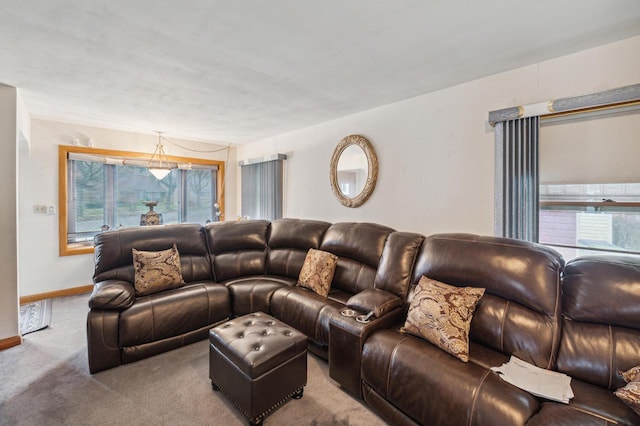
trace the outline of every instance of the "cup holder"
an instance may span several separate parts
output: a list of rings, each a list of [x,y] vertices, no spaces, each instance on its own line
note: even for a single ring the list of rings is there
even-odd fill
[[[370,322],[370,320],[367,315],[359,315],[355,318],[357,322],[365,324]]]
[[[357,312],[351,309],[344,309],[341,311],[341,315],[347,317],[353,317],[357,315]]]

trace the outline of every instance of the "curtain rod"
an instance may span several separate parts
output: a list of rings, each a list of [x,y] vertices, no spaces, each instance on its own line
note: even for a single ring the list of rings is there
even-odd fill
[[[489,112],[488,122],[493,126],[498,122],[534,116],[540,116],[542,117],[551,115],[556,116],[586,111],[592,111],[636,104],[640,104],[640,84],[635,84],[601,92],[580,96],[563,98],[521,106],[512,107]]]
[[[287,154],[274,154],[267,156],[255,158],[247,160],[242,160],[238,161],[238,165],[242,167],[243,166],[260,163],[272,161],[285,160],[287,159]]]

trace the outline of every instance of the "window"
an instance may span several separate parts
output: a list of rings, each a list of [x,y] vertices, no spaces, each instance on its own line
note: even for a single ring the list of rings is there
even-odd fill
[[[60,146],[59,153],[60,159],[60,255],[66,255],[93,252],[93,236],[105,230],[123,227],[140,226],[141,215],[150,210],[145,202],[154,201],[158,203],[153,209],[162,215],[164,223],[194,222],[201,223],[217,221],[224,207],[221,195],[221,178],[224,167],[224,162],[190,158],[169,157],[171,161],[178,161],[179,167],[162,180],[158,180],[149,173],[146,167],[147,155],[128,152],[102,150],[90,148]]]
[[[566,259],[589,254],[640,254],[640,172],[637,166],[637,159],[640,152],[637,136],[640,131],[640,111],[636,108],[606,110],[601,112],[564,117],[560,119],[542,120],[540,145],[539,241],[560,251]]]
[[[609,253],[613,252],[625,254],[640,254],[640,183],[619,183],[615,184],[548,184],[540,186],[539,238],[541,243],[551,245],[559,251],[568,259],[587,254]]]
[[[546,102],[497,110],[489,112],[489,123],[495,124],[495,230],[497,235],[542,242],[557,247],[576,247],[586,243],[591,251],[633,253],[640,255],[638,244],[631,242],[636,237],[623,238],[622,234],[632,235],[639,233],[636,213],[640,203],[632,199],[623,202],[607,196],[621,189],[628,195],[640,181],[637,162],[640,151],[637,136],[640,132],[640,85],[636,84],[587,95],[557,99]],[[566,196],[572,191],[587,195],[594,187],[600,187],[599,199],[589,196],[583,199],[573,200]],[[524,123],[527,118],[540,119],[540,124],[534,132],[510,123]],[[551,198],[558,191],[565,196],[555,200]],[[562,253],[569,259],[581,254],[571,253]],[[534,147],[528,152],[521,148]]]

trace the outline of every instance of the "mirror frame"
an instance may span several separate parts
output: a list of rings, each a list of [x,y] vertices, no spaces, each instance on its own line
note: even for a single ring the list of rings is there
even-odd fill
[[[351,135],[342,139],[336,147],[333,154],[330,165],[330,181],[332,191],[338,200],[346,207],[357,207],[363,204],[371,195],[376,185],[378,172],[378,162],[377,157],[372,145],[367,139],[360,135]],[[363,150],[366,157],[368,166],[367,177],[364,188],[356,197],[346,197],[340,190],[337,175],[337,168],[340,157],[345,149],[353,145],[357,145]]]

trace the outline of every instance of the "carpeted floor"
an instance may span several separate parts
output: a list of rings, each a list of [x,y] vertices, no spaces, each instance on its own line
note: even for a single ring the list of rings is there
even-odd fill
[[[208,377],[208,342],[204,341],[134,363],[125,365],[93,375],[88,373],[85,326],[88,295],[53,299],[53,317],[50,326],[42,331],[24,336],[23,344],[0,352],[0,425],[239,425],[246,424],[245,420],[221,394],[213,392]],[[344,392],[328,377],[328,364],[311,354],[308,359],[308,383],[302,399],[290,401],[265,420],[264,425],[384,425],[382,421],[361,403]]]

